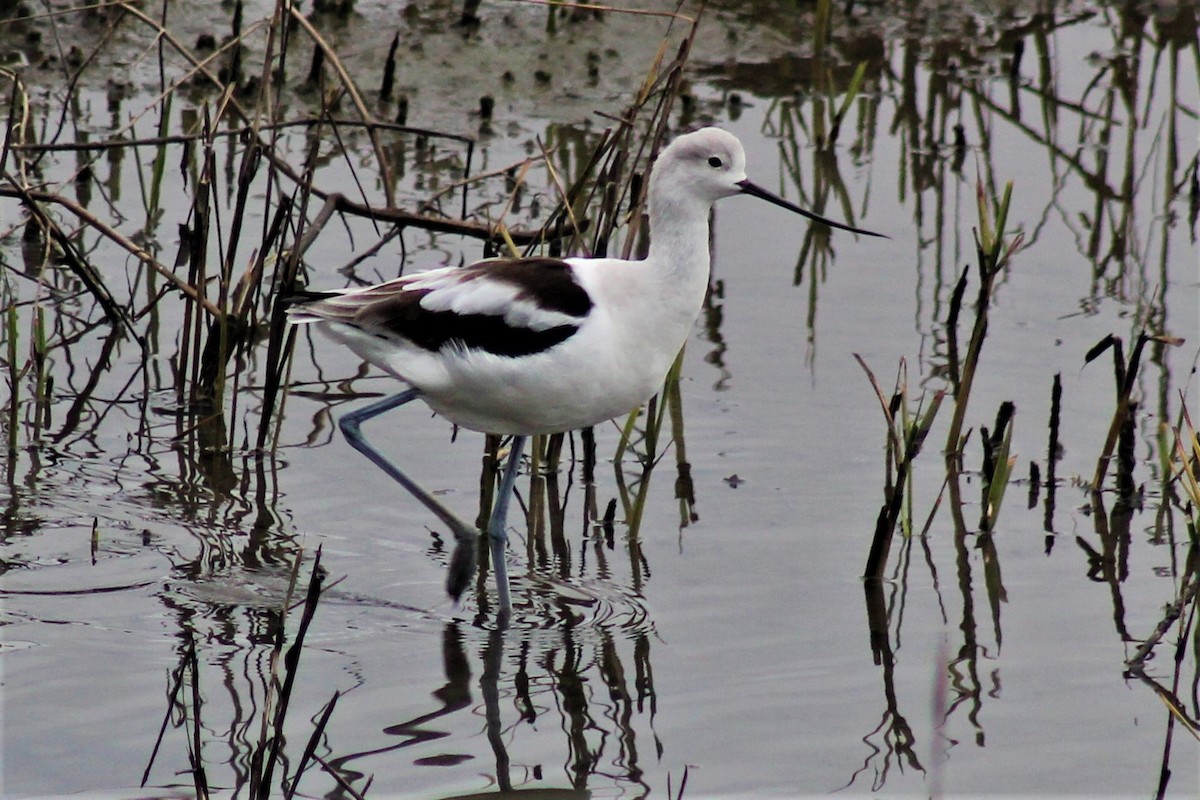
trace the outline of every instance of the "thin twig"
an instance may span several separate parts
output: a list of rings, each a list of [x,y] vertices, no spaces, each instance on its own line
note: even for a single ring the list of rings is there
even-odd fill
[[[346,90],[364,121],[372,121],[373,117],[367,108],[355,84],[334,50],[329,45],[303,14],[294,6],[289,6],[288,10],[292,17],[305,31],[319,48],[324,52],[326,60],[332,64]],[[368,128],[370,138],[374,149],[387,204],[389,207],[394,206],[394,185],[391,179],[390,166],[374,129]]]
[[[346,127],[361,127],[430,137],[443,138],[467,144],[475,141],[470,137],[450,132],[410,126],[379,120],[362,120],[340,117],[302,117],[294,119],[253,125],[245,125],[212,132],[213,138],[239,138],[256,131],[270,131],[298,127],[310,127],[321,124],[331,124]],[[180,134],[132,139],[112,138],[96,141],[57,143],[5,144],[14,151],[35,152],[47,151],[64,152],[115,149],[133,146],[153,146],[194,142],[202,138],[205,134],[199,132],[191,134]],[[497,170],[474,177],[485,177],[504,171]]]
[[[12,197],[59,205],[104,236],[109,239],[152,268],[172,283],[183,293],[212,316],[217,317],[221,315],[221,310],[196,289],[159,262],[146,250],[132,241],[71,199],[61,195],[35,190],[27,190],[10,183],[0,185],[0,197]]]

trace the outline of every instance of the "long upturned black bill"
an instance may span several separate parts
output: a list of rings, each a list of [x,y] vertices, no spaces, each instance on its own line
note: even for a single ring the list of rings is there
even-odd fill
[[[830,220],[785,200],[747,180],[737,183],[744,194],[756,197],[831,227],[859,234],[884,238],[890,238],[883,234],[855,227]]]

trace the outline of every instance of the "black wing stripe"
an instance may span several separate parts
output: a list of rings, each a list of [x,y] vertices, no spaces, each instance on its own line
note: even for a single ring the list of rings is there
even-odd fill
[[[509,326],[502,316],[486,314],[461,314],[450,311],[430,311],[420,306],[420,300],[429,290],[415,290],[371,305],[359,316],[363,324],[397,335],[428,351],[435,352],[450,344],[470,349],[482,350],[499,356],[516,357],[530,355],[546,350],[566,340],[578,330],[578,325],[564,324],[541,330]]]

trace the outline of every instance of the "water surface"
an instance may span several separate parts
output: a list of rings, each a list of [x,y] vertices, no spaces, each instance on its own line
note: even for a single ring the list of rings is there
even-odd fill
[[[1090,4],[1003,13],[875,8],[836,13],[830,42],[820,47],[807,9],[774,18],[722,2],[701,21],[672,125],[718,122],[745,141],[753,179],[827,215],[887,233],[888,241],[815,231],[782,211],[741,197],[721,202],[714,217],[713,294],[683,355],[678,440],[660,442],[648,477],[631,453],[616,471],[617,425],[598,426],[596,480],[584,481],[581,436],[570,439],[559,470],[519,489],[534,524],[513,530],[514,620],[501,631],[486,580],[455,606],[442,590],[450,545],[438,522],[341,440],[332,420],[395,385],[322,337],[299,337],[275,449],[256,450],[268,365],[265,336],[231,363],[225,400],[215,414],[180,400],[189,305],[142,265],[89,228],[76,241],[147,341],[146,351],[118,332],[89,293],[26,230],[18,200],[3,201],[4,296],[18,332],[10,384],[3,544],[4,794],[10,797],[129,789],[192,786],[188,753],[199,748],[213,791],[247,794],[280,624],[294,637],[300,613],[281,614],[296,560],[303,586],[319,545],[329,584],[306,638],[287,722],[286,773],[297,761],[325,702],[341,693],[316,753],[354,789],[372,796],[441,797],[498,790],[571,789],[596,796],[668,796],[714,796],[1044,794],[1196,796],[1198,707],[1193,542],[1182,492],[1163,473],[1161,431],[1187,407],[1200,418],[1194,374],[1200,337],[1200,278],[1195,240],[1198,76],[1195,6],[1143,15]],[[373,94],[392,36],[401,33],[398,90],[410,103],[408,123],[477,138],[472,170],[503,170],[547,146],[563,175],[578,172],[608,119],[629,105],[666,35],[672,54],[688,26],[654,18],[485,3],[477,24],[457,25],[461,5],[358,3],[349,19],[314,18],[384,119],[399,110]],[[947,386],[947,315],[955,282],[969,270],[960,340],[973,320],[978,185],[991,200],[1015,184],[1006,233],[1026,242],[998,279],[976,384],[969,399],[960,530],[943,489],[949,397],[913,473],[914,536],[895,539],[882,591],[871,598],[861,578],[886,483],[884,420],[857,353],[888,391],[903,359],[912,402]],[[49,20],[12,24],[23,37],[33,141],[97,141],[149,107],[132,134],[157,135],[157,60],[143,25],[120,21],[112,43],[71,15],[57,29],[101,55],[69,92],[48,46]],[[5,179],[45,182],[172,264],[197,191],[193,151],[165,145],[158,213],[146,213],[157,148],[10,153]],[[481,256],[478,240],[410,228],[370,252],[388,228],[348,216],[331,221],[305,256],[309,283],[333,287]],[[483,436],[453,430],[415,404],[372,423],[371,439],[469,520],[478,510]],[[1089,489],[1117,402],[1110,354],[1085,365],[1087,351],[1111,333],[1129,350],[1140,331],[1187,340],[1147,346],[1134,387],[1132,495]],[[462,175],[465,145],[387,133],[399,205],[434,196]],[[980,531],[981,431],[1012,401],[1014,473],[993,531]],[[345,158],[327,147],[315,183],[375,199],[383,193],[368,137],[347,129]],[[245,143],[232,136],[214,142],[220,229],[211,234],[209,274],[216,273],[237,205],[236,176]],[[505,221],[515,229],[538,226],[556,202],[547,169],[535,164]],[[1178,597],[1191,598],[1145,670],[1181,707],[1181,719],[1126,664]],[[260,173],[250,188],[235,273],[244,271],[279,196]],[[295,50],[284,117],[311,115],[321,89],[301,89],[308,44]],[[175,94],[165,130],[185,130],[215,98],[201,89]],[[468,209],[489,220],[511,204],[503,178],[471,189]],[[229,28],[228,9],[170,21],[184,41]],[[31,344],[39,308],[48,321],[45,401],[39,401]],[[866,72],[832,145],[821,150],[858,62]],[[349,796],[316,766],[299,783],[303,795]],[[1054,376],[1062,381],[1057,454],[1048,452]],[[299,169],[308,143],[299,129],[279,141]],[[196,734],[189,640],[198,656],[199,743]],[[490,124],[472,115],[482,93],[497,100]],[[248,63],[261,65],[262,40],[249,38]],[[61,208],[52,213],[69,232],[79,221]],[[649,481],[640,517],[628,504]],[[868,616],[868,599],[882,600],[883,621]],[[270,9],[246,8],[246,29]]]

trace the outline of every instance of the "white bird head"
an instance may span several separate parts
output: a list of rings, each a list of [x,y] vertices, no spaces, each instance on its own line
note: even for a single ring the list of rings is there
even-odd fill
[[[739,183],[746,180],[744,149],[739,140],[732,134],[716,127],[708,127],[677,137],[662,151],[653,167],[652,181],[676,197],[686,195],[707,204],[744,191]]]
[[[832,221],[800,207],[754,184],[746,176],[744,148],[736,136],[719,128],[707,127],[678,137],[662,151],[654,165],[651,180],[651,203],[683,202],[688,199],[709,205],[722,198],[738,194],[754,196],[831,227],[871,236],[884,235]]]

